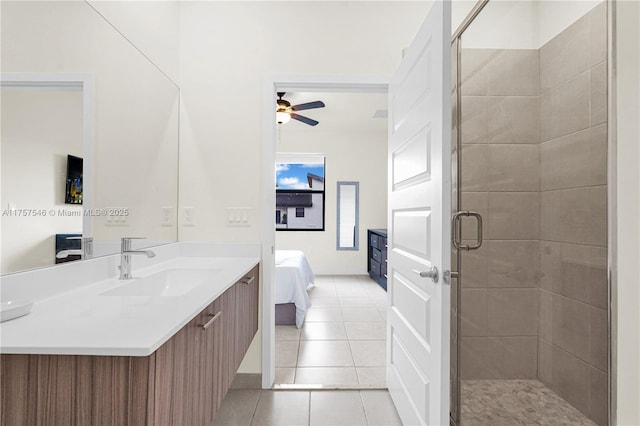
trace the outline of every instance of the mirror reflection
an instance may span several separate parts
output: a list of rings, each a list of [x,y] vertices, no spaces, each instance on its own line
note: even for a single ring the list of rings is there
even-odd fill
[[[3,87],[1,95],[2,186],[1,197],[3,209],[2,226],[2,273],[43,266],[79,258],[78,254],[64,255],[63,249],[74,247],[81,242],[71,238],[82,235],[82,206],[78,204],[65,204],[67,185],[69,190],[69,201],[79,200],[78,176],[74,176],[67,184],[68,155],[78,159],[83,155],[82,132],[82,87]],[[21,226],[32,214],[32,226]],[[72,161],[72,166],[77,168],[78,163]],[[51,258],[52,253],[62,256]],[[28,207],[31,211],[23,211]]]
[[[1,154],[2,162],[2,274],[42,267],[87,256],[98,256],[118,253],[122,236],[146,237],[136,244],[141,247],[177,241],[178,87],[86,2],[41,2],[3,1],[1,18],[2,114]],[[82,160],[82,177],[78,176],[78,159]]]
[[[358,228],[359,224],[359,182],[337,182],[337,216],[338,220],[337,227],[337,250],[358,250],[359,246],[358,237],[359,232]]]

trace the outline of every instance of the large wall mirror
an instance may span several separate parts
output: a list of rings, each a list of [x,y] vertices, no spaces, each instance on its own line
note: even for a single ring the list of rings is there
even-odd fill
[[[178,116],[179,88],[86,2],[51,1],[45,2],[3,1],[1,19],[1,60],[2,82],[0,95],[2,118],[1,136],[2,274],[49,266],[65,261],[79,259],[83,238],[93,240],[89,253],[92,257],[117,253],[121,236],[146,237],[136,244],[146,247],[177,241],[178,155]]]

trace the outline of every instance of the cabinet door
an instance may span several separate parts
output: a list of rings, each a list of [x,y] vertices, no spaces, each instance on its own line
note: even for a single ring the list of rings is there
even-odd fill
[[[239,281],[235,286],[237,289],[236,295],[237,299],[236,306],[237,306],[235,324],[236,329],[235,332],[236,337],[234,355],[234,374],[239,367],[257,331],[258,323],[258,315],[259,273],[259,269],[257,265]]]
[[[193,397],[198,390],[200,385],[199,358],[201,351],[200,325],[203,321],[203,312],[189,322],[168,341],[156,351],[155,410],[154,422],[158,425],[168,425],[199,424],[196,414],[198,410],[197,404]]]
[[[235,338],[234,324],[236,312],[236,285],[226,290],[220,298],[222,314],[220,323],[220,332],[216,334],[214,356],[216,360],[216,366],[217,370],[216,377],[217,390],[216,395],[216,409],[220,406],[233,379],[236,370],[233,362]]]
[[[212,425],[213,419],[221,401],[218,395],[222,392],[220,385],[220,378],[223,373],[223,355],[225,348],[220,345],[223,328],[223,320],[224,316],[229,314],[223,310],[223,300],[222,297],[215,300],[205,311],[205,320],[214,322],[206,329],[202,329],[202,340],[200,364],[201,379],[199,392],[194,397],[199,399],[199,403],[201,408],[202,421],[198,424]]]

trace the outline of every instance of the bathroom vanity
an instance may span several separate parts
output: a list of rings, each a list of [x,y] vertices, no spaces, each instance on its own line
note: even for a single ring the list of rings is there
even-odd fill
[[[1,357],[2,389],[1,425],[35,424],[64,425],[112,424],[120,425],[210,425],[258,328],[259,266],[257,257],[232,258],[178,257],[135,272],[138,279],[124,281],[112,278],[36,303],[33,314],[2,324],[2,353]],[[187,279],[202,281],[190,284]]]

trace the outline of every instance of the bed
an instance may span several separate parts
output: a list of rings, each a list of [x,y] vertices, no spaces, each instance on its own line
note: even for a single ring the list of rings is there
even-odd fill
[[[295,324],[298,328],[302,327],[307,309],[311,306],[311,304],[307,289],[314,285],[314,274],[303,252],[299,250],[276,250],[275,257],[275,281],[276,325]]]

